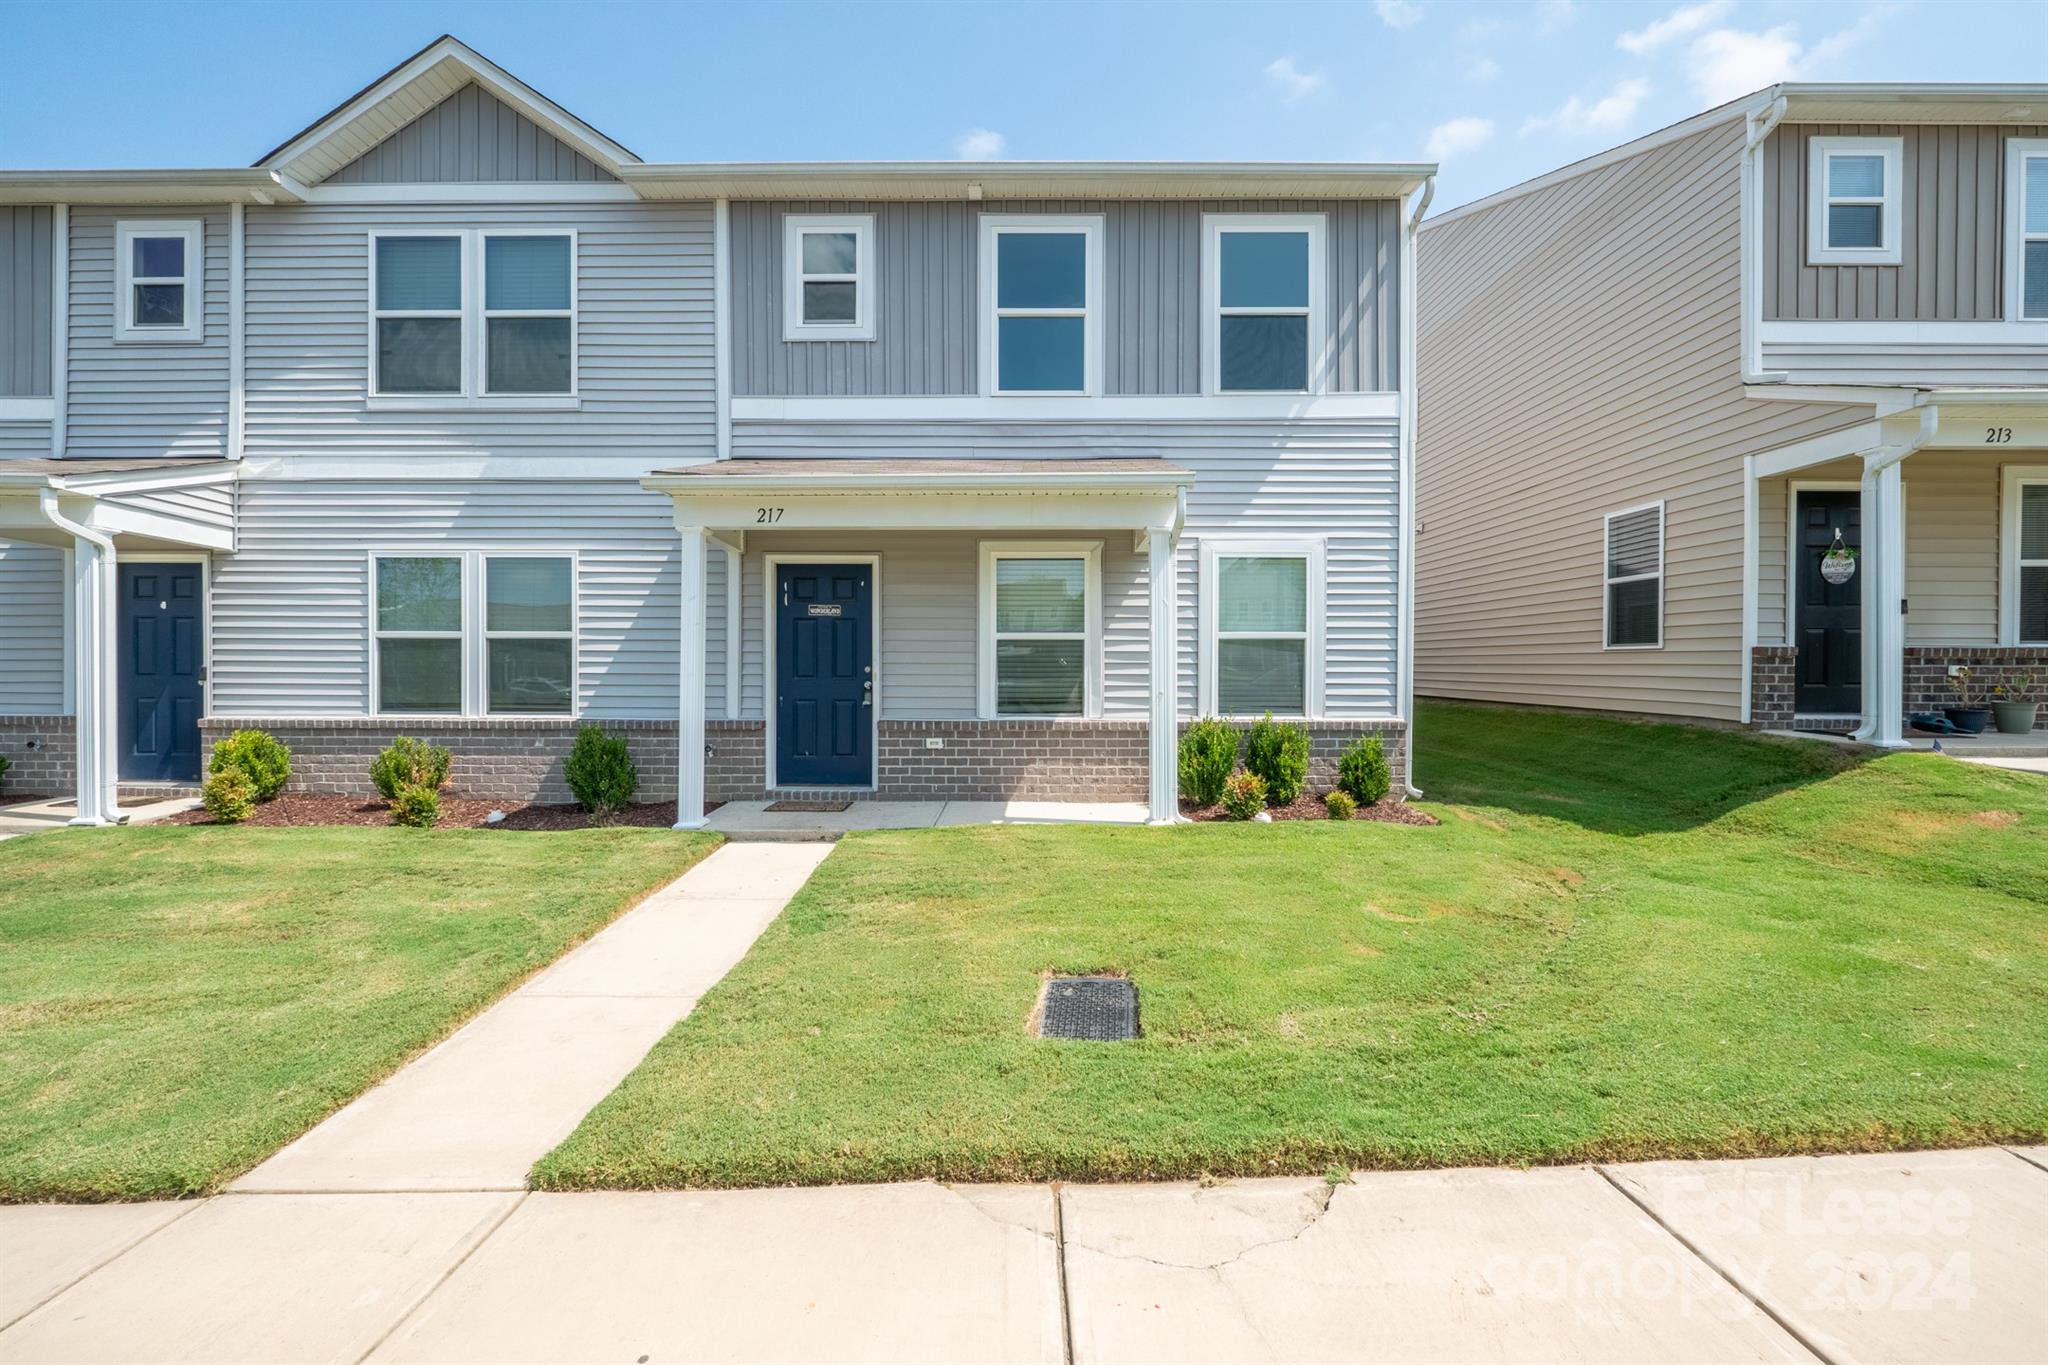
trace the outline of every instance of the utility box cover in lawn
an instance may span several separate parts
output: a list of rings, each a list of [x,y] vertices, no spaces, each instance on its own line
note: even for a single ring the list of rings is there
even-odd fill
[[[1111,977],[1053,977],[1046,982],[1039,1015],[1040,1037],[1096,1041],[1123,1041],[1135,1039],[1139,1033],[1138,1000],[1134,983],[1128,979]]]

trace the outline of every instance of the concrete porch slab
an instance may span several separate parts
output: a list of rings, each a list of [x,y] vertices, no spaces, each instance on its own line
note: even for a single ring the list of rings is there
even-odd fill
[[[153,1202],[134,1204],[0,1206],[0,1327],[10,1324],[95,1269],[180,1216],[192,1212],[197,1205],[187,1202]]]
[[[2048,1335],[2048,1296],[2041,1293],[2048,1259],[2048,1173],[2016,1152],[1985,1150],[1736,1161],[1652,1163],[1609,1168],[1662,1221],[1835,1362],[2004,1361],[2038,1360]]]
[[[858,830],[923,828],[996,823],[1085,823],[1146,824],[1149,813],[1144,803],[1034,801],[879,801],[855,800],[842,812],[769,811],[765,801],[729,802],[709,816],[709,828],[744,838],[750,835],[804,836],[827,839]]]
[[[17,803],[0,807],[0,838],[67,827],[77,808],[75,798]],[[198,799],[181,797],[135,805],[123,805],[122,811],[130,825],[149,824],[197,807],[200,803]]]
[[[1063,1191],[1063,1222],[1076,1361],[1446,1361],[1535,1359],[1628,1362],[1653,1359],[1809,1361],[1798,1344],[1589,1168],[1366,1173],[1332,1191],[1324,1181],[1258,1180],[1217,1186],[1068,1186]]]
[[[952,801],[947,803],[938,821],[941,826],[980,824],[1040,824],[1091,823],[1145,825],[1149,818],[1149,808],[1143,803],[1102,803],[1047,801],[1007,801],[995,802]]]
[[[1052,1193],[1046,1189],[916,1185],[634,1194],[533,1195],[371,1358],[388,1362],[623,1360],[939,1361],[972,1360],[1059,1361],[1062,1329]]]
[[[0,1362],[200,1361],[353,1361],[359,1359],[518,1203],[518,1194],[226,1196],[210,1201],[93,1274],[0,1335]]]

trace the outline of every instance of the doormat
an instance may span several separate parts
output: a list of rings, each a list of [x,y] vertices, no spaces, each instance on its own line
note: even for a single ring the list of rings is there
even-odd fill
[[[852,804],[850,800],[807,800],[793,799],[773,801],[765,809],[770,812],[813,813],[837,813],[846,811]]]

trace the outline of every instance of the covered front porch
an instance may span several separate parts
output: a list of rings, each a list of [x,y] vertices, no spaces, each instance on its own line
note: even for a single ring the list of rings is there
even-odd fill
[[[1927,747],[1935,736],[1914,730],[1911,717],[2000,702],[2048,702],[2048,408],[2013,393],[1959,395],[1934,392],[1894,400],[1877,420],[1747,460],[1748,563],[1755,566],[1744,609],[1750,657],[1745,683],[1745,718],[1760,729],[1841,734],[1885,748]],[[2048,713],[2030,736],[1954,737],[1945,747],[2048,742]]]
[[[61,601],[51,607],[48,659],[28,665],[50,673],[49,686],[33,711],[5,716],[10,730],[24,733],[37,759],[37,773],[9,781],[57,798],[67,786],[72,800],[47,812],[72,824],[105,826],[125,819],[119,795],[125,779],[173,777],[196,784],[207,659],[206,586],[211,554],[234,549],[236,465],[219,459],[19,460],[0,463],[0,541],[53,550],[51,574],[61,574]],[[134,765],[147,758],[147,775]]]
[[[980,802],[1027,799],[1135,803],[1157,824],[1177,818],[1179,543],[1192,473],[1161,459],[983,460],[920,459],[734,459],[658,473],[642,482],[672,498],[683,543],[680,624],[684,658],[703,648],[709,667],[683,670],[679,708],[678,827],[703,827],[706,799]]]

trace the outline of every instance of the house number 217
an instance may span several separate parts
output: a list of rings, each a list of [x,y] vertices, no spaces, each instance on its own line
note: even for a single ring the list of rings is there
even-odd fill
[[[756,524],[771,524],[781,521],[784,511],[783,507],[757,507]]]
[[[2007,444],[2011,442],[2013,437],[2013,430],[2009,427],[1987,427],[1986,432],[1985,444]]]

